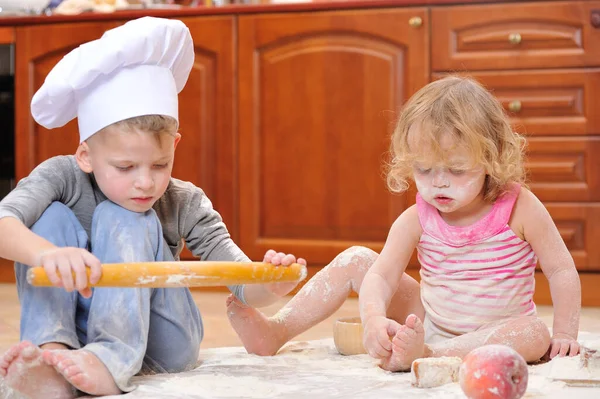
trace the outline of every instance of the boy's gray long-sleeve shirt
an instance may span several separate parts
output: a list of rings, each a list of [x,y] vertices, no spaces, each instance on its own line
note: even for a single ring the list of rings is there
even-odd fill
[[[172,178],[165,193],[153,206],[162,225],[164,237],[175,259],[179,259],[179,255],[184,246],[182,238],[192,254],[204,260],[245,262],[250,260],[232,240],[221,217],[203,191],[191,183]],[[82,171],[77,164],[73,155],[50,158],[36,167],[29,176],[19,181],[18,186],[0,202],[0,219],[6,217],[15,217],[29,228],[36,222],[51,203],[57,201],[63,203],[71,209],[89,236],[91,236],[91,227],[94,210],[99,203],[107,199],[97,185],[93,176]],[[230,290],[244,303],[243,286],[230,286]]]

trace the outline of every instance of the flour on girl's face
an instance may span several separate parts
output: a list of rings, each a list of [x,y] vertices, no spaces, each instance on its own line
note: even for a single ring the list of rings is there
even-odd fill
[[[423,199],[443,213],[450,213],[458,210],[474,202],[482,193],[486,174],[483,166],[474,164],[473,155],[465,144],[456,142],[452,135],[446,133],[440,137],[439,145],[445,155],[434,156],[440,153],[432,150],[428,144],[419,144],[418,140],[415,144],[415,153],[419,154],[413,167],[413,177],[418,191]],[[436,200],[440,197],[444,197],[441,201]]]
[[[414,180],[418,191],[422,198],[441,212],[448,213],[453,212],[470,204],[481,194],[485,180],[485,174],[483,168],[468,170],[457,175],[445,166],[436,166],[431,168],[426,173],[421,169],[417,169],[414,174]],[[437,196],[440,196],[452,199],[452,201],[446,204],[436,201]]]

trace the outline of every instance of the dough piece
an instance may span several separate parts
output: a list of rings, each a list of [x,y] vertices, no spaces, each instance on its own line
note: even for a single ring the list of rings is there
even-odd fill
[[[600,341],[591,341],[581,346],[581,366],[587,369],[591,372],[593,371],[600,372]]]
[[[459,369],[463,360],[458,357],[440,357],[438,358],[422,358],[414,360],[411,367],[411,381],[413,386],[421,388],[430,388],[439,386],[454,382],[458,382],[459,373]]]

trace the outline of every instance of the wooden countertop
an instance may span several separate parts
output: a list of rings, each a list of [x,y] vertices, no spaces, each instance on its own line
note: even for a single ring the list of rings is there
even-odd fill
[[[244,14],[279,12],[291,12],[321,10],[334,10],[395,7],[442,6],[472,4],[507,3],[521,2],[524,0],[259,0],[253,4],[241,4],[221,6],[202,7],[190,7],[178,9],[154,9],[119,11],[112,13],[87,13],[71,16],[62,15],[40,16],[12,16],[0,17],[0,26],[12,26],[75,22],[92,21],[133,19],[144,16],[169,17],[188,17],[205,15]],[[529,2],[543,0],[525,0]]]

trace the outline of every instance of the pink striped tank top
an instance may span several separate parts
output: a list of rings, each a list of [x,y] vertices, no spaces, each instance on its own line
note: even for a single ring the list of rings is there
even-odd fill
[[[442,330],[458,335],[474,331],[488,323],[513,317],[535,315],[536,310],[533,298],[535,284],[534,275],[537,258],[530,245],[515,234],[507,224],[521,187],[516,184],[513,189],[498,198],[488,214],[471,226],[459,227],[448,225],[442,218],[436,208],[426,202],[418,194],[416,204],[423,232],[417,247],[421,279],[421,297],[429,320]]]

